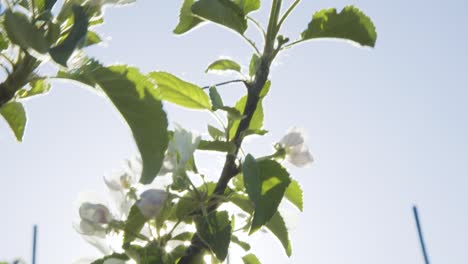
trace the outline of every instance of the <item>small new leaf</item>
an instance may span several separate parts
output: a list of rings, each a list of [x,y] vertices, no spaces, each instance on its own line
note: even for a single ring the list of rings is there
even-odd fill
[[[205,72],[207,73],[210,71],[226,71],[230,70],[232,71],[241,72],[241,67],[237,62],[227,59],[222,59],[214,62],[210,65],[208,67]]]
[[[155,91],[156,95],[162,100],[165,100],[183,107],[194,109],[199,109],[203,110],[206,109],[211,110],[212,105],[208,96],[200,87],[188,82],[184,81],[169,73],[163,72],[153,72],[148,75],[155,81],[157,85],[157,89]]]
[[[245,256],[242,259],[244,263],[245,264],[261,264],[261,263],[257,257],[253,254],[249,254]]]
[[[374,47],[377,39],[377,34],[373,23],[370,18],[358,9],[352,6],[346,6],[339,14],[335,8],[321,10],[314,14],[312,20],[309,24],[307,29],[302,34],[302,39],[305,40],[319,38],[336,38],[349,40],[358,43],[363,46],[367,46]]]
[[[246,31],[247,27],[247,21],[242,9],[240,7],[230,0],[201,0],[193,4],[192,9],[192,13],[201,18],[224,26],[234,30],[242,35]]]
[[[21,13],[8,10],[4,12],[5,14],[4,26],[10,40],[15,44],[25,49],[32,48],[38,52],[43,54],[47,52],[49,48],[43,32],[34,26],[29,20],[27,16]]]
[[[20,142],[22,141],[26,125],[27,120],[26,113],[22,104],[18,102],[10,102],[0,107],[0,113],[7,122],[10,127],[14,133],[16,139]]]
[[[232,228],[228,213],[224,211],[222,212],[213,212],[207,215],[206,217],[202,216],[197,216],[195,220],[196,228],[199,235],[202,240],[206,243],[216,256],[219,260],[223,261],[227,256],[229,246],[231,239],[231,232]]]
[[[216,87],[212,86],[214,87],[210,87],[209,92],[210,98],[213,106],[213,110],[216,110],[223,107],[224,105],[224,104],[220,95],[216,88]]]

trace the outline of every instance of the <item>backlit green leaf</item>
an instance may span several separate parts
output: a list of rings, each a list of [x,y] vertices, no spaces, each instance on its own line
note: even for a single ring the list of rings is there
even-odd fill
[[[286,189],[291,181],[289,174],[278,162],[271,160],[263,160],[258,162],[249,154],[244,161],[243,170],[243,178],[246,190],[247,193],[255,205],[255,210],[250,233],[251,234],[267,223],[277,211],[278,206],[283,198]]]
[[[261,263],[258,259],[254,254],[249,254],[245,256],[242,259],[244,263],[245,264],[261,264]]]
[[[167,128],[168,124],[166,115],[162,108],[162,104],[157,98],[154,89],[154,84],[146,76],[142,74],[135,68],[123,66],[115,66],[107,68],[97,66],[93,64],[94,70],[87,73],[92,75],[95,81],[107,95],[128,123],[131,129],[142,158],[143,168],[140,182],[144,184],[148,184],[152,182],[160,170],[166,149],[168,145],[168,135]]]
[[[208,125],[208,132],[213,139],[215,140],[219,140],[225,137],[225,133],[219,129],[210,125]]]
[[[21,13],[17,12],[13,12],[10,10],[6,10],[5,15],[4,26],[10,40],[15,44],[21,47],[26,49],[31,48],[35,50],[40,53],[46,53],[49,48],[43,32],[34,26],[29,20],[27,16]]]
[[[125,260],[123,261],[129,260],[128,256],[125,254],[113,253],[113,254],[106,256],[100,259],[96,260],[90,264],[103,264],[108,260],[112,259],[121,260]]]
[[[336,38],[350,40],[360,44],[360,45],[374,47],[377,37],[375,27],[371,19],[358,9],[352,6],[346,6],[339,14],[335,8],[321,10],[315,13],[312,20],[309,24],[307,29],[302,34],[302,39],[306,40],[318,38]]]
[[[287,228],[283,219],[279,212],[276,212],[271,219],[265,226],[270,232],[276,236],[281,243],[285,250],[287,255],[291,257],[292,251],[292,247],[290,242]],[[232,194],[229,198],[231,202],[237,206],[246,213],[251,214],[254,212],[254,205],[252,201],[246,196],[238,194]]]
[[[224,105],[224,104],[221,97],[216,88],[217,87],[210,87],[209,92],[210,98],[213,106],[213,110],[216,110],[223,107]]]
[[[179,22],[174,31],[175,34],[182,34],[187,32],[198,25],[199,24],[203,21],[199,18],[194,16],[192,12],[192,6],[195,1],[196,0],[184,0],[184,2],[180,11]]]
[[[89,23],[89,19],[82,6],[73,6],[74,22],[69,34],[67,36],[62,43],[52,48],[49,53],[54,60],[58,63],[66,67],[67,67],[67,62],[75,50],[83,45],[86,39]]]
[[[21,142],[23,137],[26,125],[27,119],[25,110],[22,104],[18,102],[10,102],[0,107],[0,113],[7,122],[14,133],[17,140]]]
[[[232,153],[236,148],[235,144],[231,142],[219,141],[211,141],[201,140],[198,146],[198,149],[201,150],[213,151],[224,152]]]
[[[292,180],[291,183],[286,190],[285,195],[286,198],[301,211],[303,211],[303,192],[299,184],[296,180]]]
[[[88,31],[86,38],[85,44],[84,46],[86,47],[94,45],[100,43],[102,40],[100,36],[96,33],[92,31]]]
[[[133,205],[124,226],[124,239],[123,243],[126,244],[131,242],[137,238],[140,233],[141,230],[145,224],[147,220],[140,210],[136,205]]]
[[[207,215],[206,217],[202,216],[197,216],[195,222],[197,231],[201,239],[206,243],[216,256],[220,260],[224,260],[227,256],[229,246],[231,239],[231,224],[228,213],[224,211],[222,212],[216,212],[216,211]]]
[[[31,81],[30,84],[30,89],[22,89],[17,92],[17,95],[21,98],[27,98],[33,96],[42,94],[50,92],[51,86],[47,79],[36,79],[38,80]]]
[[[148,75],[156,82],[157,86],[155,93],[161,100],[165,100],[184,107],[195,109],[211,109],[211,104],[210,99],[206,93],[199,87],[191,83],[182,80],[171,74],[164,72],[153,72]]]
[[[238,236],[233,235],[232,234],[231,241],[234,243],[240,246],[243,250],[248,251],[252,248],[251,247],[249,243],[242,241],[237,237]]]
[[[264,117],[264,113],[263,109],[262,100],[260,100],[254,113],[249,127],[250,130],[261,130],[263,126]],[[243,96],[236,104],[235,107],[240,113],[244,113],[245,107],[247,100],[247,96]],[[229,131],[230,139],[234,138],[236,132],[240,123],[240,120],[235,120],[232,124]]]
[[[249,13],[253,11],[255,11],[259,9],[261,4],[260,1],[261,0],[234,0],[234,1],[243,11],[243,13],[247,15]]]
[[[267,229],[271,231],[279,240],[283,246],[286,252],[287,256],[291,256],[292,254],[292,248],[287,228],[282,216],[279,212],[276,212],[271,219],[266,225]]]
[[[214,62],[210,65],[208,67],[205,72],[214,71],[225,71],[230,70],[234,71],[239,72],[241,71],[241,67],[237,62],[227,59],[222,59]]]
[[[192,13],[203,19],[225,26],[234,30],[242,34],[246,31],[247,27],[247,21],[241,8],[233,2],[229,0],[201,0],[193,4],[192,9]]]

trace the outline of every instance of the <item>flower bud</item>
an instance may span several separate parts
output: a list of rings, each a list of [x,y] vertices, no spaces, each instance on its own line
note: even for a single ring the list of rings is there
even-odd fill
[[[84,220],[88,221],[93,224],[105,224],[109,223],[112,219],[109,209],[105,206],[101,204],[94,204],[86,202],[80,206],[79,211],[80,218]]]
[[[166,200],[168,196],[168,194],[166,191],[154,189],[151,189],[146,191],[141,194],[140,199],[136,204],[144,216],[149,219],[154,217],[158,215]]]

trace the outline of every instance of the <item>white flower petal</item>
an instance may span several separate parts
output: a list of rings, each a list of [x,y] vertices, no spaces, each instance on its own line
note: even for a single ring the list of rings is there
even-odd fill
[[[296,148],[293,148],[292,151],[288,152],[286,156],[289,162],[298,167],[304,167],[310,164],[314,161],[312,156],[308,149],[304,147],[300,149]]]
[[[281,139],[279,143],[285,148],[287,149],[293,147],[299,146],[303,144],[304,144],[305,140],[304,132],[302,129],[294,128],[289,130],[287,134]]]
[[[137,203],[137,205],[140,210],[145,217],[149,219],[155,217],[159,212],[164,204],[165,200],[167,199],[168,195],[166,191],[154,189],[150,189],[142,193],[140,199]]]

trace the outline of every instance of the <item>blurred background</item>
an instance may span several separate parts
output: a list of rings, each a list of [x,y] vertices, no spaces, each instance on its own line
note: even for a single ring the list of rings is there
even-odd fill
[[[265,138],[253,138],[247,144],[246,150],[258,155],[270,154],[274,143],[292,126],[302,127],[308,132],[309,146],[316,160],[309,169],[298,169],[290,166],[291,175],[301,183],[305,193],[305,213],[299,214],[289,207],[285,208],[291,227],[293,255],[289,260],[273,237],[257,234],[253,236],[254,251],[264,263],[370,264],[423,263],[411,207],[418,203],[430,257],[433,263],[468,264],[468,162],[468,67],[467,1],[457,0],[435,1],[307,0],[302,2],[284,27],[283,34],[294,39],[305,29],[315,10],[331,7],[340,9],[349,4],[356,5],[373,19],[379,35],[375,49],[360,48],[338,41],[316,41],[303,44],[282,54],[273,68],[271,78],[273,86],[265,104],[266,113],[265,128],[271,132]],[[5,122],[0,122],[0,213],[0,257],[8,261],[21,256],[29,261],[32,247],[32,225],[39,224],[39,234],[37,263],[71,263],[78,258],[99,256],[98,251],[86,243],[71,227],[77,210],[74,204],[79,192],[92,190],[106,194],[102,178],[119,170],[124,161],[137,153],[129,130],[108,100],[83,87],[56,81],[50,94],[26,102],[29,121],[23,144],[16,143]],[[106,38],[105,44],[88,49],[87,53],[107,64],[125,63],[139,66],[142,71],[164,70],[202,86],[237,77],[204,75],[205,67],[221,56],[233,58],[247,67],[252,53],[248,45],[233,33],[209,24],[181,37],[174,36],[171,31],[177,23],[181,1],[160,1],[138,0],[136,4],[122,8],[108,8],[105,14],[106,23],[97,30]],[[206,135],[206,121],[217,122],[204,112],[191,112],[166,104],[171,124],[177,123]],[[244,91],[242,86],[233,85],[220,88],[225,101],[234,103]],[[221,166],[222,156],[199,157],[199,165],[214,173]],[[264,22],[271,0],[262,0],[263,10],[253,15]],[[253,30],[248,31],[252,36],[258,34]]]

